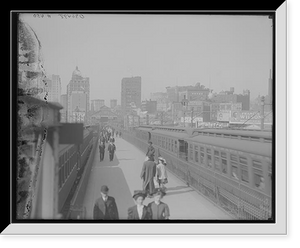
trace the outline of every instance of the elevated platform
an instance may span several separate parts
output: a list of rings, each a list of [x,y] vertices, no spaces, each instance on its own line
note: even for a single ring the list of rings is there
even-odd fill
[[[93,209],[96,199],[100,197],[100,189],[103,184],[107,185],[110,189],[109,194],[115,198],[118,208],[120,219],[127,219],[127,209],[135,204],[132,195],[134,190],[142,189],[142,181],[140,178],[141,169],[146,155],[137,148],[123,139],[118,137],[115,142],[116,146],[116,151],[114,160],[110,162],[108,157],[109,155],[106,148],[104,161],[100,162],[99,148],[97,148],[93,162],[90,175],[82,205],[86,212],[85,215],[86,219],[93,219]],[[194,190],[185,184],[170,172],[168,171],[167,195],[161,200],[170,206],[170,219],[219,220],[228,220],[233,218],[217,207]],[[144,202],[145,205],[154,200],[150,198],[146,198]]]

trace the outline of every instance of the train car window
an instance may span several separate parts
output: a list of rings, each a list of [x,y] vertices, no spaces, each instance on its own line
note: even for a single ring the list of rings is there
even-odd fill
[[[211,149],[209,148],[206,149],[207,155],[207,166],[211,168],[212,168],[212,162]]]
[[[222,158],[221,161],[221,165],[222,173],[227,174],[227,160]]]
[[[241,171],[241,180],[245,182],[249,182],[248,166],[247,165],[247,158],[240,156],[239,159]]]
[[[174,143],[172,139],[171,151],[174,152]]]
[[[232,154],[230,154],[230,158],[231,170],[231,177],[236,179],[239,180],[238,164],[237,161],[238,163],[238,159],[236,155]]]
[[[194,147],[194,160],[197,164],[199,161],[199,152],[198,147],[196,144]]]
[[[264,183],[263,172],[261,170],[253,169],[254,175],[254,184],[257,189],[264,190],[265,186]]]
[[[252,162],[252,166],[255,168],[262,170],[262,165],[261,161],[255,160],[253,158]]]
[[[200,147],[200,162],[202,165],[205,164],[205,158],[204,147]]]
[[[219,155],[220,155],[219,151],[215,150],[214,151],[214,164],[215,170],[216,170],[220,171],[220,159]]]
[[[165,148],[165,137],[162,137],[162,148]]]
[[[180,158],[187,161],[188,159],[188,144],[187,142],[183,140],[179,140],[179,158]]]
[[[193,160],[193,144],[189,144],[189,158],[192,162]]]

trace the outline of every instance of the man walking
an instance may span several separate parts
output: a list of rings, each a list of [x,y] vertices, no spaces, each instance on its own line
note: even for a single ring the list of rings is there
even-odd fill
[[[108,149],[109,153],[110,161],[113,161],[114,155],[114,153],[116,149],[116,147],[114,143],[110,141],[109,146],[108,144]]]
[[[101,188],[100,193],[101,193],[101,197],[96,200],[93,211],[93,219],[98,220],[117,220],[119,219],[119,215],[117,205],[115,201],[114,197],[108,196],[109,188],[105,185],[104,184]]]
[[[143,181],[143,190],[148,193],[148,196],[151,197],[151,196],[154,192],[155,189],[154,180],[153,180],[156,173],[156,165],[154,161],[150,161],[148,156],[146,159],[143,165],[140,177]]]
[[[103,141],[101,141],[99,147],[100,158],[100,162],[103,161],[104,157],[105,149],[105,142]]]
[[[147,142],[149,143],[149,147],[148,147],[146,155],[149,159],[150,161],[154,161],[155,149],[152,145],[152,142],[151,141]]]

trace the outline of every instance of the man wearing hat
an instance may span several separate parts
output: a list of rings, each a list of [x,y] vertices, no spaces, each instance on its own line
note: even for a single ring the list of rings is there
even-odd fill
[[[129,208],[128,209],[128,219],[135,220],[140,220],[151,219],[151,214],[148,207],[142,204],[146,196],[145,192],[141,191],[135,191],[133,196],[136,205]]]
[[[155,148],[152,146],[152,142],[150,141],[147,143],[149,144],[146,155],[149,159],[150,161],[154,161],[155,152]]]
[[[93,219],[102,220],[118,220],[119,216],[117,206],[114,197],[108,196],[109,188],[105,185],[104,184],[101,188],[100,193],[101,193],[101,197],[96,200],[94,207],[93,215]]]
[[[148,204],[148,208],[149,208],[151,212],[151,216],[153,220],[162,220],[169,219],[170,213],[169,208],[167,204],[161,201],[162,197],[165,195],[163,191],[160,189],[156,189],[153,195],[154,197],[154,201]]]
[[[144,163],[143,164],[142,170],[140,176],[143,181],[143,191],[150,195],[151,196],[155,189],[154,180],[154,178],[156,174],[156,165],[154,161],[150,161],[149,157],[146,157],[146,159]]]

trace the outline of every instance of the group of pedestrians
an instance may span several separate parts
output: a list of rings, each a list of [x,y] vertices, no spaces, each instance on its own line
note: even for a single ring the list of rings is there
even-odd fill
[[[127,215],[127,219],[134,220],[162,220],[169,219],[170,215],[170,211],[168,205],[160,200],[166,195],[166,189],[165,185],[168,181],[167,177],[166,164],[166,160],[159,155],[157,163],[154,159],[155,155],[155,150],[150,140],[148,150],[147,148],[146,158],[144,162],[140,176],[143,182],[142,190],[136,190],[133,194],[135,205],[128,208]],[[100,198],[96,200],[93,213],[93,218],[99,220],[119,220],[119,215],[117,205],[114,197],[108,195],[109,190],[107,185],[103,185],[100,190],[101,194]],[[143,204],[146,197],[153,198],[153,201],[146,205]],[[101,153],[100,155],[100,161],[101,159]]]
[[[161,201],[164,194],[160,189],[156,189],[153,195],[154,200],[147,205],[144,205],[143,203],[146,197],[145,191],[134,191],[133,198],[135,202],[134,206],[128,208],[127,215],[127,219],[132,220],[164,220],[169,219],[170,215],[169,208],[167,204]],[[109,189],[107,185],[103,185],[100,190],[102,196],[96,200],[93,211],[93,219],[98,220],[119,220],[119,214],[117,205],[114,197],[108,195]]]
[[[107,149],[109,153],[109,157],[110,161],[113,161],[115,150],[116,152],[116,148],[114,134],[114,129],[109,127],[102,127],[100,131],[99,144],[100,162],[103,161],[105,154],[105,144],[108,143],[108,147]]]

